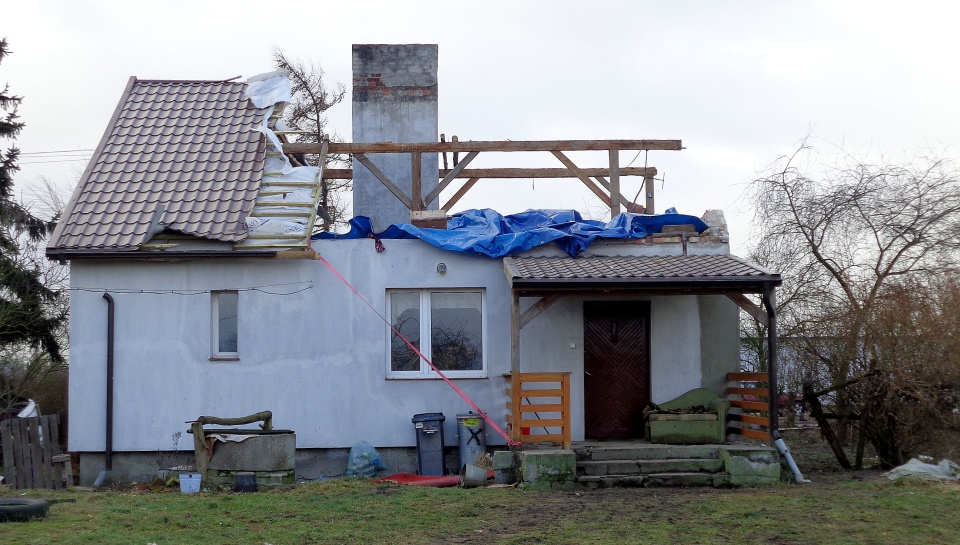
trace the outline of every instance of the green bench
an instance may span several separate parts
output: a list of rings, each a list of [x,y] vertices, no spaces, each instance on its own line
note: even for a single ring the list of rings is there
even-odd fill
[[[699,388],[690,391],[668,402],[657,405],[661,411],[680,411],[693,407],[705,407],[707,412],[662,412],[652,411],[647,415],[646,430],[646,439],[652,443],[673,444],[701,444],[724,443],[726,439],[726,417],[731,405],[729,401],[720,397],[710,389]]]

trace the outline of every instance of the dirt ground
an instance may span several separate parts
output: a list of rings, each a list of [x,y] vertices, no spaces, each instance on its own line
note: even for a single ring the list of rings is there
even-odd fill
[[[483,531],[474,535],[450,536],[441,543],[473,544],[502,543],[507,536],[529,535],[531,529],[550,527],[562,520],[586,512],[600,513],[611,521],[635,519],[641,511],[645,520],[654,521],[660,520],[673,521],[684,508],[689,509],[692,498],[701,499],[711,495],[725,495],[740,493],[737,489],[691,488],[614,488],[610,489],[586,489],[568,492],[554,492],[538,493],[536,500],[524,510],[512,506],[510,517],[498,517]],[[865,458],[866,469],[855,471],[842,471],[828,445],[820,437],[817,428],[784,431],[783,435],[800,470],[810,482],[803,485],[805,492],[814,492],[817,488],[825,490],[845,481],[881,481],[883,470],[868,465],[876,460]],[[786,489],[777,489],[781,494]]]

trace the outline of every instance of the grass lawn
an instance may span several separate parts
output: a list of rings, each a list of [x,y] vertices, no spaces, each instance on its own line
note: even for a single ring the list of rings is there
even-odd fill
[[[251,494],[220,492],[184,495],[172,489],[157,492],[128,489],[92,492],[30,491],[27,496],[57,500],[45,521],[0,523],[0,544],[175,544],[426,543],[640,543],[673,544],[720,543],[743,544],[960,544],[960,484],[892,483],[870,473],[827,475],[811,484],[749,489],[632,489],[537,492],[509,488],[437,489],[374,483],[364,480],[337,480]],[[0,489],[0,496],[17,496],[13,491]]]

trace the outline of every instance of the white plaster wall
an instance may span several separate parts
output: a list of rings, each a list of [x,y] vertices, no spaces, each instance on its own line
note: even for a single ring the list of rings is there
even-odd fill
[[[440,380],[386,380],[387,326],[319,261],[242,259],[162,262],[73,261],[72,268],[70,403],[70,449],[77,452],[104,450],[106,329],[107,304],[101,296],[108,286],[116,301],[114,450],[119,451],[155,451],[172,449],[171,435],[200,415],[235,417],[272,409],[275,427],[296,430],[299,448],[339,448],[364,439],[380,447],[413,446],[415,438],[410,418],[418,412],[444,412],[446,443],[455,444],[455,414],[468,412],[469,406]],[[386,240],[386,252],[377,253],[371,240],[315,241],[315,247],[379,313],[385,313],[385,288],[485,288],[487,379],[456,379],[456,384],[501,424],[505,419],[505,386],[502,374],[510,371],[510,294],[500,260],[443,251],[415,240]],[[665,401],[700,385],[700,312],[696,296],[651,297],[652,394],[655,402]],[[582,299],[561,299],[521,330],[521,358],[523,371],[571,371],[574,439],[583,439],[583,394]],[[210,290],[239,289],[239,361],[210,361]],[[503,440],[488,427],[489,445],[503,444]],[[302,286],[311,288],[293,295],[275,295]],[[179,448],[191,449],[192,439],[185,434]],[[447,264],[446,275],[435,271],[438,262]]]

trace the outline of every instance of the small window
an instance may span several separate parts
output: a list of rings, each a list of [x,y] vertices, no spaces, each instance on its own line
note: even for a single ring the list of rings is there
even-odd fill
[[[389,363],[388,376],[392,378],[435,378],[436,374],[426,362],[422,361],[410,345],[417,349],[447,376],[462,378],[484,377],[486,372],[484,353],[484,338],[483,291],[460,291],[393,290],[388,293],[389,313],[394,330],[390,330]],[[400,335],[410,342],[409,346]]]
[[[234,291],[218,291],[211,293],[212,311],[212,355],[212,359],[239,359],[238,344],[238,293]]]

